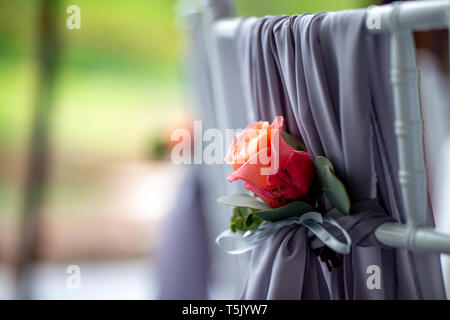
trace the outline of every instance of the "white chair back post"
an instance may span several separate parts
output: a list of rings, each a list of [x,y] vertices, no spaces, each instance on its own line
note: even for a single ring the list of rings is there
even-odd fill
[[[401,190],[403,209],[407,219],[406,224],[388,223],[381,226],[377,229],[375,235],[380,242],[388,246],[404,248],[415,251],[450,253],[450,237],[425,227],[426,223],[427,195],[427,184],[425,168],[423,141],[423,132],[419,98],[418,71],[415,54],[415,49],[412,32],[414,30],[428,30],[447,27],[450,10],[450,1],[418,1],[416,2],[407,2],[369,8],[367,18],[369,31],[375,33],[382,32],[391,33],[391,80],[393,88],[395,115],[395,131],[397,136],[399,160],[399,182]],[[374,20],[379,23],[373,24]]]
[[[234,135],[226,135],[228,129],[237,129],[244,128],[248,125],[249,119],[241,112],[245,109],[244,97],[240,83],[239,67],[233,45],[233,39],[229,37],[223,37],[218,33],[215,32],[214,26],[216,21],[220,21],[232,18],[235,14],[233,0],[203,0],[202,11],[203,11],[205,40],[208,56],[208,61],[205,61],[209,66],[213,96],[215,120],[216,128],[227,136],[223,142],[227,147]],[[229,275],[227,284],[233,291],[234,298],[238,298],[242,290],[243,281],[249,260],[249,254],[234,257],[230,259],[226,256],[226,262],[219,257],[217,261],[221,264],[216,268],[224,268],[225,264],[228,263],[228,268],[233,270],[221,270],[221,272]],[[218,184],[223,184],[224,191],[221,195],[246,192],[242,185],[237,183],[228,183],[226,180],[226,175],[232,171],[231,166],[221,166],[222,174],[222,181],[211,181],[211,183]],[[230,215],[228,214],[221,219],[222,224],[221,229],[228,228]]]

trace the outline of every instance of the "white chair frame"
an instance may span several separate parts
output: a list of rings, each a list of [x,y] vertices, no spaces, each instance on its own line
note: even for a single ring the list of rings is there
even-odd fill
[[[450,235],[446,235],[426,226],[427,198],[427,180],[425,168],[422,121],[420,107],[418,73],[413,35],[412,31],[448,28],[450,24],[450,1],[444,0],[422,1],[398,2],[388,5],[368,7],[367,26],[370,33],[391,33],[391,79],[393,90],[395,119],[394,123],[398,146],[399,160],[399,182],[401,189],[401,203],[406,216],[406,223],[385,223],[377,228],[375,235],[379,242],[390,247],[407,249],[416,252],[450,253]],[[234,17],[233,0],[205,0],[201,8],[205,17],[205,28],[209,34],[208,39],[208,49],[210,53],[210,65],[213,76],[213,86],[219,126],[227,129],[227,113],[239,98],[239,94],[233,95],[227,94],[232,88],[224,89],[225,82],[239,86],[240,80],[224,81],[234,76],[227,69],[224,59],[234,59],[232,52],[225,47],[231,43],[241,18]],[[242,97],[238,103],[242,103]]]

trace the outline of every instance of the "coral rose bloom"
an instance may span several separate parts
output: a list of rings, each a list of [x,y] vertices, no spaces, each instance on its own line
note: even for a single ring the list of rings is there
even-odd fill
[[[313,162],[308,153],[296,150],[287,144],[281,136],[281,130],[284,120],[282,116],[277,116],[272,123],[261,121],[250,125],[235,137],[225,161],[231,165],[235,171],[227,177],[230,182],[240,179],[244,180],[244,186],[250,190],[272,207],[280,207],[291,201],[298,200],[306,196],[313,180],[314,173]],[[267,173],[269,168],[273,168],[271,174]]]

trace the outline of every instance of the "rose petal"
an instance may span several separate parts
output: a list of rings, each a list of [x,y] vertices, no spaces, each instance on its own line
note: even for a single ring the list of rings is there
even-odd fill
[[[288,159],[291,153],[294,149],[284,141],[284,140],[281,136],[281,132],[284,120],[283,116],[276,116],[274,120],[271,125],[271,152],[278,153],[279,161],[279,165],[281,168],[285,168]],[[278,140],[278,147],[275,145]]]
[[[294,150],[290,155],[287,161],[285,170],[290,178],[293,188],[297,189],[301,194],[300,196],[302,197],[306,195],[312,183],[314,175],[314,171],[313,162],[309,154],[305,152],[301,151]]]
[[[271,129],[279,129],[281,130],[283,126],[284,120],[285,119],[281,116],[276,116],[273,121],[271,125]]]
[[[271,143],[270,130],[270,126],[268,122],[260,121],[247,126],[247,128],[237,134],[232,144],[229,149],[225,162],[231,164],[234,170],[236,170],[262,149],[266,148]],[[261,144],[265,143],[265,145]]]
[[[257,153],[235,171],[229,174],[227,180],[228,178],[229,183],[238,179],[241,179],[247,182],[253,186],[257,188],[265,188],[268,184],[268,175],[261,175],[261,169],[265,167],[258,161],[259,153]],[[264,152],[267,150],[263,150],[260,152]]]

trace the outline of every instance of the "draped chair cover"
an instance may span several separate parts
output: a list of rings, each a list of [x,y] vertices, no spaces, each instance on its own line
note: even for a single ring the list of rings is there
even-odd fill
[[[217,203],[216,199],[224,194],[241,193],[245,190],[242,186],[226,183],[226,176],[232,169],[220,164],[209,165],[204,164],[186,165],[188,172],[180,188],[173,208],[169,214],[165,223],[164,234],[157,257],[159,289],[158,299],[234,299],[239,295],[249,258],[248,254],[237,257],[231,257],[215,245],[215,237],[223,230],[229,227],[231,209]],[[194,114],[202,120],[202,129],[218,128],[224,133],[226,128],[243,128],[248,121],[237,109],[244,107],[244,102],[240,100],[243,95],[234,88],[240,89],[238,83],[223,94],[234,102],[230,104],[227,124],[218,125],[220,113],[215,103],[211,73],[208,54],[201,16],[193,15],[186,22],[187,49],[185,48],[183,65],[185,70],[188,98]],[[238,66],[236,58],[230,58],[224,61],[227,72],[236,74]],[[230,52],[231,56],[234,52],[232,46],[223,44]]]
[[[208,275],[213,257],[210,252],[212,239],[210,233],[212,221],[208,217],[207,203],[209,194],[205,190],[205,166],[198,164],[193,166],[186,165],[187,173],[179,188],[175,202],[166,220],[161,244],[157,255],[159,290],[158,299],[208,299]],[[210,76],[207,62],[207,54],[204,42],[204,36],[198,16],[183,20],[184,33],[188,39],[184,53],[182,63],[184,70],[185,81],[188,85],[187,96],[193,114],[202,117],[206,126],[214,126],[213,115],[213,98],[210,85]]]
[[[312,250],[321,246],[321,242],[306,231],[304,227],[286,227],[278,232],[253,251],[242,297],[248,299],[445,299],[439,254],[420,254],[401,249],[384,248],[375,238],[373,233],[377,226],[388,221],[406,221],[400,201],[400,189],[397,181],[398,163],[394,127],[393,101],[390,79],[389,35],[371,35],[365,32],[365,10],[350,10],[339,12],[243,19],[238,28],[235,39],[235,47],[241,68],[243,90],[248,108],[253,111],[254,120],[272,120],[277,114],[285,117],[285,130],[302,139],[311,155],[324,155],[332,161],[337,175],[346,184],[352,203],[351,215],[345,216],[328,207],[326,215],[333,217],[349,232],[353,241],[351,253],[342,257],[342,265],[330,272],[324,267]],[[378,289],[367,285],[371,266],[377,266],[381,272],[381,285]],[[426,213],[429,226],[434,226],[431,208]]]
[[[166,223],[166,231],[164,235],[163,244],[162,248],[159,254],[158,261],[160,267],[158,280],[160,284],[159,294],[158,299],[207,299],[207,276],[209,263],[209,259],[205,221],[205,213],[201,204],[202,196],[199,169],[198,167],[188,173],[179,191],[179,197]]]

